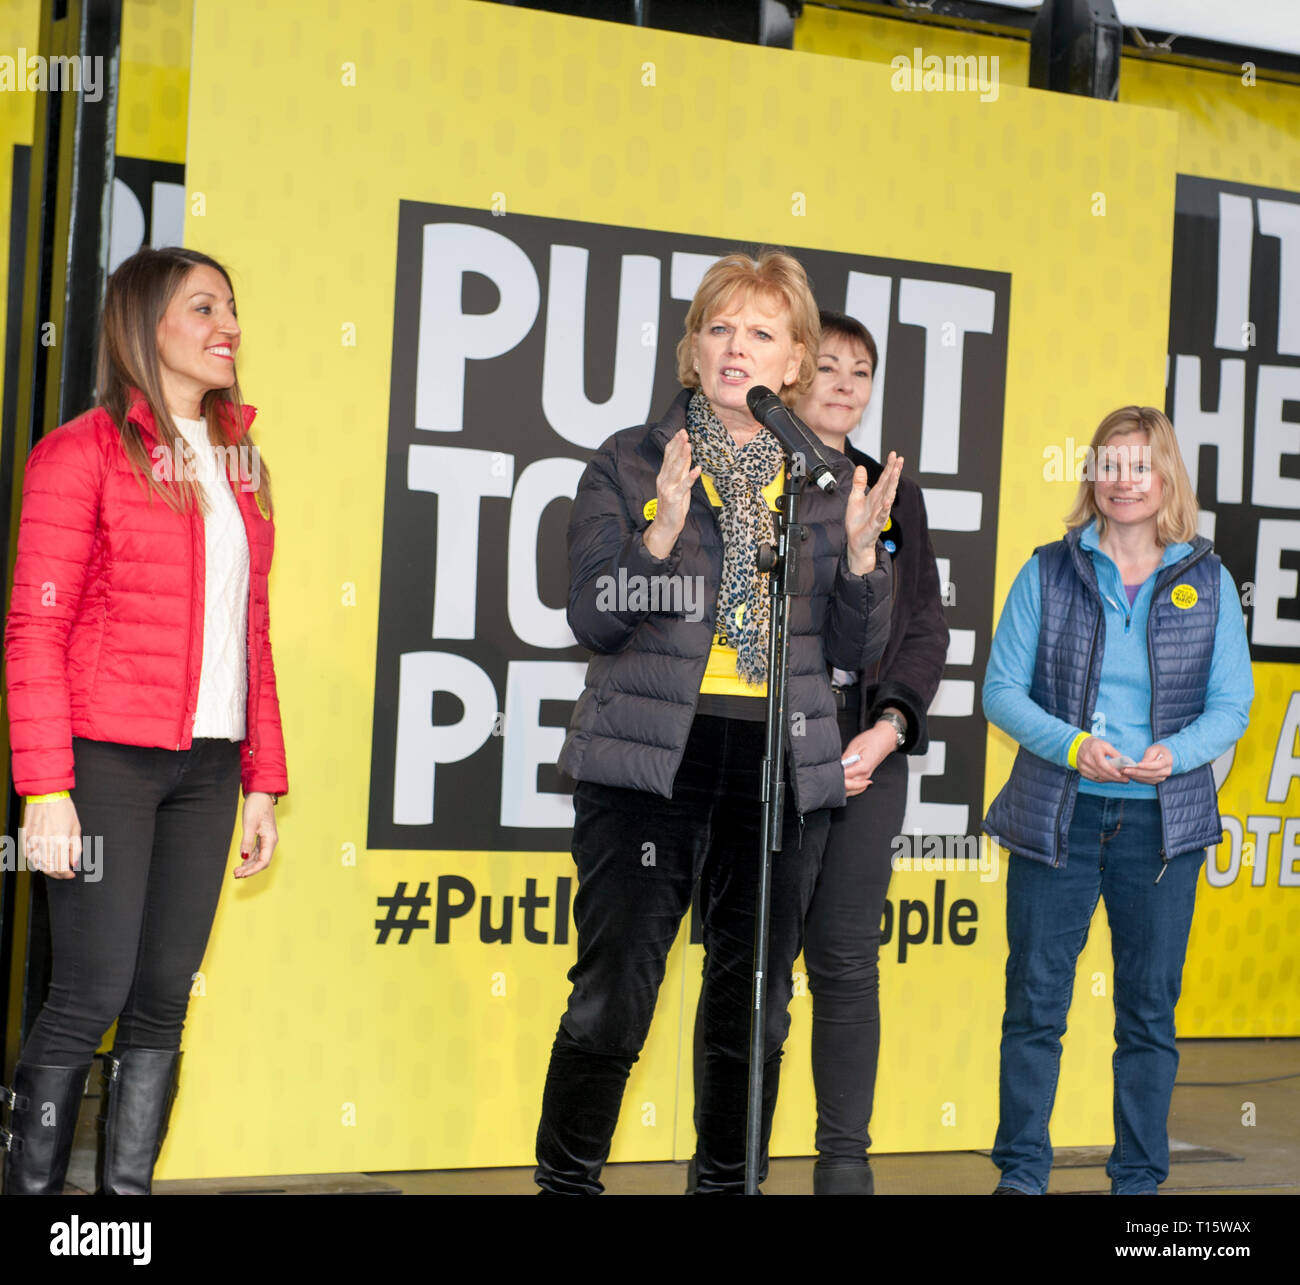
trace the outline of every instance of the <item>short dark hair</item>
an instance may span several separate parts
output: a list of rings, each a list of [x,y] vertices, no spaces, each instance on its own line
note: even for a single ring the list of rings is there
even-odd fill
[[[876,342],[867,328],[857,319],[842,313],[823,308],[820,312],[822,336],[835,334],[860,344],[865,348],[871,361],[872,375],[876,374],[879,360]]]

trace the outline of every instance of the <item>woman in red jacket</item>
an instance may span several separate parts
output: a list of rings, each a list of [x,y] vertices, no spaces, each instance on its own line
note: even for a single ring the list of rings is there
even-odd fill
[[[97,407],[42,438],[28,459],[6,646],[6,679],[15,787],[26,798],[24,855],[47,876],[54,963],[49,992],[15,1069],[5,1163],[6,1193],[60,1193],[86,1076],[101,1038],[116,1019],[116,1040],[107,1065],[97,1182],[105,1194],[147,1194],[173,1097],[192,976],[200,967],[220,892],[242,782],[244,797],[241,878],[266,869],[277,841],[273,805],[288,788],[269,637],[267,580],[274,540],[267,475],[246,432],[255,412],[241,401],[234,360],[241,337],[229,275],[215,261],[192,250],[143,250],[122,264],[108,281],[101,332]]]

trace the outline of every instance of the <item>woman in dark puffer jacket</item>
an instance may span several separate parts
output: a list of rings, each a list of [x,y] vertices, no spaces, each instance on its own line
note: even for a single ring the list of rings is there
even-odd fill
[[[648,1033],[668,952],[699,880],[707,960],[700,1003],[705,1065],[696,1105],[698,1192],[742,1192],[749,1018],[769,609],[767,575],[756,570],[757,547],[774,533],[771,511],[785,481],[781,448],[748,412],[746,393],[761,384],[792,396],[809,385],[819,338],[818,314],[802,267],[788,255],[768,251],[756,261],[735,253],[707,271],[689,309],[678,358],[683,389],[660,422],[620,432],[606,442],[581,478],[569,530],[570,626],[593,655],[559,763],[574,779],[578,950],[569,1001],[552,1051],[537,1141],[539,1187],[554,1194],[597,1194],[629,1071]],[[884,651],[890,600],[889,562],[877,541],[892,502],[901,462],[892,459],[868,496],[865,471],[838,460],[836,494],[806,489],[799,517],[809,529],[790,626],[789,778],[782,848],[773,860],[764,1108],[764,1149],[772,1120],[795,956],[832,809],[844,803],[844,775],[827,665],[861,670]]]

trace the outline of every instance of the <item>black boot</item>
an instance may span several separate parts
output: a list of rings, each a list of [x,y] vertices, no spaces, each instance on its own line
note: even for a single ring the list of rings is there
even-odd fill
[[[546,1082],[536,1143],[537,1167],[534,1177],[543,1194],[598,1195],[605,1191],[599,1177],[609,1152],[631,1064],[624,1058],[591,1053],[574,1046],[562,1032],[553,1046]]]
[[[10,1128],[0,1131],[0,1144],[5,1147],[4,1174],[4,1194],[60,1195],[63,1191],[71,1148],[90,1063],[73,1066],[28,1065],[20,1061],[15,1065],[13,1090],[0,1089],[0,1098],[10,1106]]]
[[[746,1127],[748,1092],[748,1065],[744,1062],[706,1054],[695,1112],[697,1138],[696,1153],[688,1173],[688,1194],[745,1194]],[[766,1178],[768,1169],[768,1148],[779,1087],[780,1055],[765,1062],[764,1068],[761,1131],[761,1153],[758,1176],[760,1185]]]
[[[813,1177],[813,1195],[874,1195],[874,1176],[869,1164],[865,1160],[861,1163],[826,1161],[819,1159],[814,1166]]]
[[[98,1123],[100,1135],[97,1156],[97,1195],[150,1195],[153,1170],[165,1135],[175,1094],[181,1053],[176,1050],[128,1049],[116,1050],[106,1058],[103,1095]]]

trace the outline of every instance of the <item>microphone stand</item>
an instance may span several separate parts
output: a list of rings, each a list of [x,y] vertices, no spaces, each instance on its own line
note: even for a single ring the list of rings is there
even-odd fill
[[[770,572],[770,624],[768,654],[765,744],[761,800],[760,869],[755,925],[746,1133],[745,1195],[757,1195],[762,1151],[762,1115],[772,854],[781,851],[784,816],[785,784],[784,769],[788,718],[787,693],[790,602],[797,590],[801,545],[808,532],[798,521],[799,503],[807,478],[801,455],[786,451],[785,487],[777,503],[775,549],[765,542],[758,549],[758,569]]]

